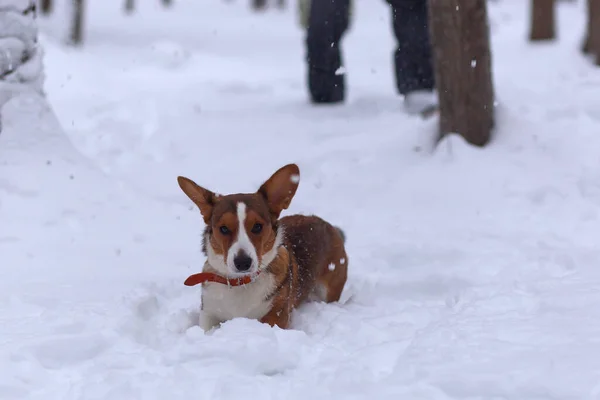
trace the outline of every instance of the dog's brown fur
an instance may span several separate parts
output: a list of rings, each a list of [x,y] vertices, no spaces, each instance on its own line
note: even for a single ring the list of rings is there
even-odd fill
[[[347,278],[347,258],[342,237],[338,230],[324,220],[314,216],[304,216],[297,215],[283,218],[279,221],[285,228],[284,244],[279,251],[279,257],[268,267],[277,278],[277,286],[271,295],[273,299],[273,306],[271,311],[261,320],[272,325],[277,325],[283,328],[287,328],[292,310],[308,299],[313,292],[322,300],[328,302],[334,302],[339,300]]]

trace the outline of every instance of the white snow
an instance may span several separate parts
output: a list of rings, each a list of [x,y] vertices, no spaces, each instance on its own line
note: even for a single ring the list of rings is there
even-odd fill
[[[306,102],[303,38],[293,8],[251,15],[247,2],[181,1],[165,12],[158,1],[144,2],[133,16],[122,16],[122,1],[87,1],[86,45],[80,50],[64,47],[65,15],[60,9],[41,25],[48,102],[31,92],[14,98],[2,108],[3,131],[0,135],[0,266],[0,399],[60,400],[297,399],[600,399],[600,111],[599,103],[600,71],[579,54],[584,4],[560,4],[560,42],[535,46],[527,44],[528,1],[490,2],[495,83],[498,105],[498,132],[491,146],[481,151],[452,135],[432,150],[435,123],[404,115],[393,84],[390,12],[383,1],[358,0],[353,29],[343,44],[347,61],[349,98],[343,106],[314,108]],[[289,162],[298,162],[302,177],[298,191],[287,213],[315,213],[342,227],[347,236],[349,279],[340,304],[311,303],[293,313],[293,329],[284,331],[244,319],[233,320],[206,336],[198,326],[199,288],[182,285],[186,277],[201,270],[201,215],[177,186],[176,177],[181,174],[218,193],[256,190],[275,170]]]

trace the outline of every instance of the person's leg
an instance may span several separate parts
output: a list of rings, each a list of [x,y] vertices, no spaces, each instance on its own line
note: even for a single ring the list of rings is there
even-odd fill
[[[350,0],[311,0],[310,5],[310,10],[306,40],[308,76],[308,86],[312,102],[317,103],[334,103],[343,101],[345,97],[345,75],[340,69],[342,65],[342,59],[340,47],[340,41],[344,33],[348,29]]]
[[[434,91],[435,86],[432,56],[429,34],[427,0],[387,0],[392,9],[393,28],[397,42],[397,47],[394,60],[397,89],[400,94],[405,96],[406,105],[409,112],[420,112],[424,109],[434,106],[437,102],[437,97]]]

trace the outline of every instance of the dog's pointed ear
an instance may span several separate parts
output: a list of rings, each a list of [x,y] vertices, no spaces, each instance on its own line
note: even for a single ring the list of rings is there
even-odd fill
[[[266,200],[270,211],[274,218],[278,219],[281,212],[289,207],[292,199],[295,194],[299,184],[300,176],[299,167],[295,164],[288,164],[277,171],[259,188],[258,193],[262,195]]]
[[[205,223],[208,225],[212,216],[212,212],[216,201],[216,195],[212,192],[201,187],[191,180],[180,175],[177,180],[180,187],[183,191],[199,208]]]

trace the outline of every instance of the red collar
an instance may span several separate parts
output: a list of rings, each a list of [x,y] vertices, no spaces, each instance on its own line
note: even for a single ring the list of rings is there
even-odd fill
[[[236,278],[226,278],[222,276],[212,272],[205,272],[194,274],[190,276],[185,280],[184,285],[189,286],[193,286],[207,282],[214,282],[224,284],[230,286],[239,286],[247,284],[253,282],[260,273],[261,270],[259,269],[256,274],[250,275],[246,275]]]

